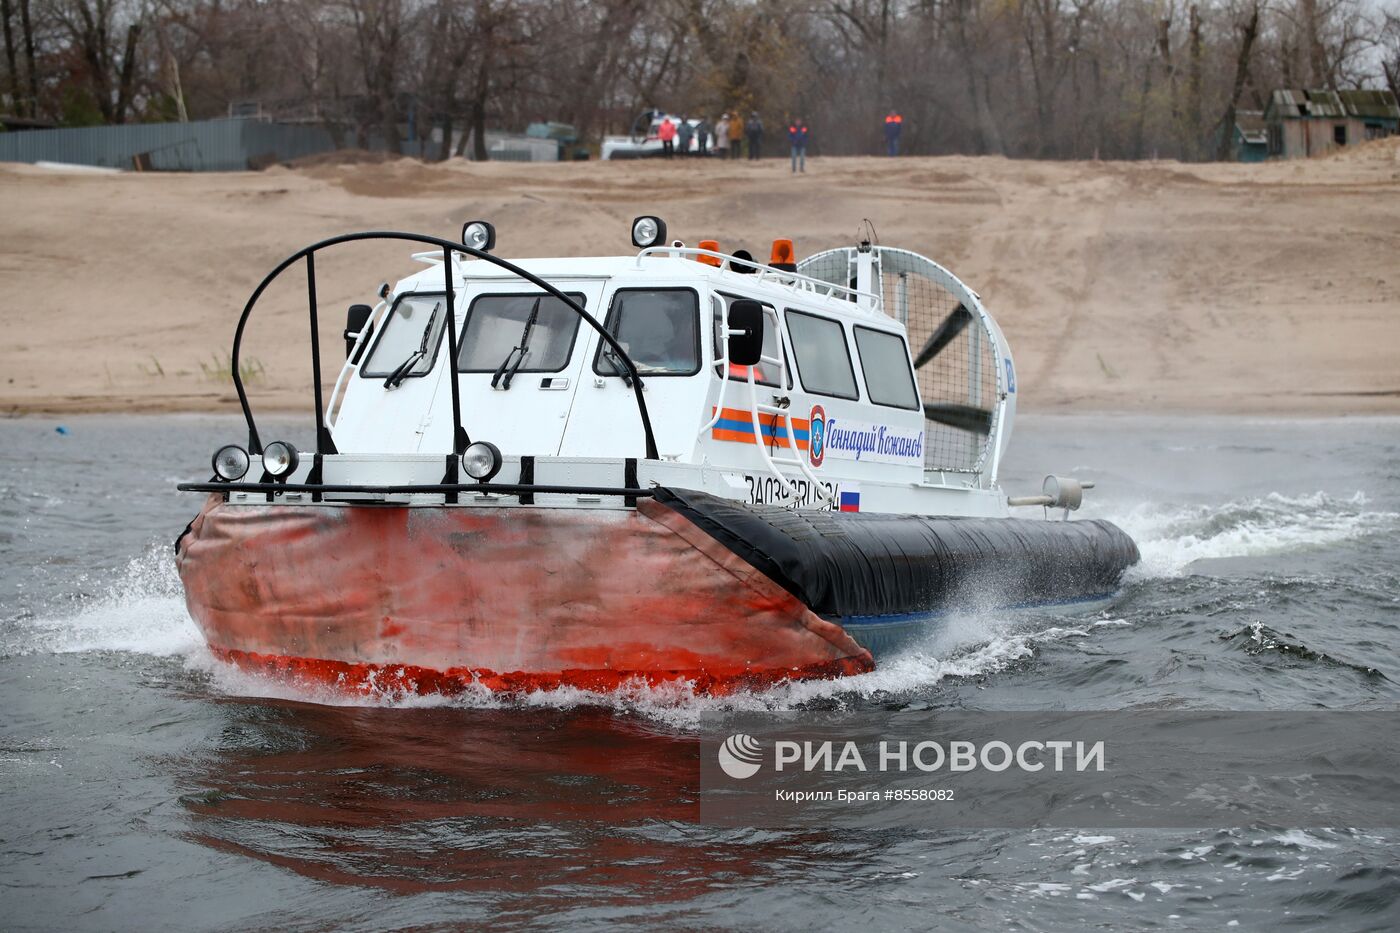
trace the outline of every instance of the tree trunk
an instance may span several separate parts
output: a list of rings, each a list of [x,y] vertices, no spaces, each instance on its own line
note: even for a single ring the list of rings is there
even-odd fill
[[[1035,100],[1037,125],[1036,130],[1037,147],[1035,152],[1039,158],[1047,158],[1050,154],[1050,143],[1048,135],[1051,131],[1053,120],[1052,116],[1053,98],[1052,76],[1056,69],[1055,60],[1054,9],[1047,10],[1041,0],[1023,1],[1021,13],[1024,43],[1029,61]],[[1042,38],[1043,50],[1037,47],[1037,24]]]
[[[1134,128],[1132,145],[1133,159],[1142,159],[1144,150],[1146,117],[1152,85],[1152,70],[1153,64],[1150,58],[1143,64],[1143,79],[1141,89],[1139,106]]]
[[[141,27],[137,22],[128,27],[118,86],[118,96],[115,108],[115,122],[119,124],[125,123],[127,112],[132,102],[137,53],[136,49]]]
[[[26,74],[29,92],[28,97],[28,115],[33,118],[38,116],[38,81],[37,76],[35,43],[30,11],[30,0],[20,0],[21,25],[24,43],[26,67]]]
[[[1232,92],[1220,125],[1220,132],[1216,155],[1219,161],[1228,161],[1231,156],[1238,101],[1248,77],[1250,57],[1253,45],[1257,36],[1260,12],[1259,2],[1255,1],[1250,10],[1250,18],[1241,26],[1241,42],[1237,59]]]
[[[395,99],[392,90],[381,91],[379,106],[380,129],[388,151],[394,154],[402,154],[402,145],[398,128],[398,117]]]
[[[473,143],[472,154],[473,159],[477,161],[488,161],[488,153],[485,140],[485,94],[480,92],[474,96],[471,104],[470,119],[471,134]]]
[[[111,124],[116,121],[112,102],[105,58],[106,46],[105,23],[94,20],[92,10],[84,3],[79,3],[78,11],[83,23],[81,38],[81,54],[89,72],[88,77],[90,92],[106,124]]]
[[[442,140],[438,155],[438,161],[447,161],[452,155],[452,137],[454,130],[453,116],[450,110],[444,110],[441,121],[441,128]]]
[[[1332,83],[1322,39],[1317,0],[1300,0],[1300,27],[1303,31],[1302,41],[1306,50],[1306,70],[1307,82],[1305,89],[1320,88],[1330,88]]]
[[[16,50],[12,26],[12,12],[10,0],[0,0],[0,19],[3,19],[3,27],[10,105],[17,114],[21,111],[18,105],[20,87],[20,82],[17,69]]]
[[[1171,131],[1180,140],[1182,133],[1182,119],[1176,69],[1172,56],[1170,31],[1172,23],[1171,13],[1159,20],[1157,41],[1159,53],[1164,65],[1168,87],[1171,122]],[[1148,65],[1149,71],[1151,67],[1150,61]]]
[[[1183,154],[1192,161],[1199,160],[1204,145],[1202,138],[1202,106],[1201,95],[1203,42],[1202,37],[1202,23],[1198,6],[1193,3],[1189,9],[1189,65],[1187,87],[1186,121],[1187,125],[1187,152]]]
[[[984,154],[988,151],[981,111],[981,97],[978,92],[975,79],[975,66],[966,28],[966,16],[970,0],[953,0],[954,18],[958,51],[966,81],[968,98],[972,111],[972,121],[974,149],[977,154]]]

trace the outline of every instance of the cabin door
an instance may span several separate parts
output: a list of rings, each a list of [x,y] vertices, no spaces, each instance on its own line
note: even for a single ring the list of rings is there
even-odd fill
[[[640,373],[659,453],[663,456],[689,456],[696,446],[698,429],[709,414],[704,401],[712,379],[705,367],[711,362],[705,330],[708,312],[701,314],[701,296],[692,286],[618,287],[609,297],[605,315],[599,316],[630,357]],[[582,371],[582,383],[570,417],[562,454],[583,457],[644,457],[644,438],[633,388],[611,351],[592,332]]]
[[[459,351],[456,363],[463,425],[471,439],[494,442],[506,456],[557,456],[585,365],[583,357],[591,329],[567,304],[527,283],[515,280],[475,285],[459,307]],[[597,316],[603,280],[553,280],[552,284]],[[445,384],[435,398],[434,411],[442,414],[441,441],[437,424],[432,429],[433,443],[450,442],[450,388]]]

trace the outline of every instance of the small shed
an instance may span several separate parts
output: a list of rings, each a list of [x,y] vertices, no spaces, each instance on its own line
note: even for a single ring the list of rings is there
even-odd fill
[[[1387,90],[1312,90],[1278,89],[1273,92],[1264,116],[1268,137],[1268,156],[1276,158],[1296,158],[1322,154],[1342,146],[1351,145],[1400,133],[1400,108],[1394,94]]]
[[[1268,130],[1264,118],[1264,112],[1259,110],[1237,110],[1232,143],[1232,150],[1236,161],[1253,163],[1266,161],[1269,157]]]

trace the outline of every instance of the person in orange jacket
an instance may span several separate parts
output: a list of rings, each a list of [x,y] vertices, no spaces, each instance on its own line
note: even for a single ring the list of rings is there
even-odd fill
[[[736,111],[730,119],[729,126],[730,151],[731,158],[737,159],[741,157],[745,130],[745,124],[741,115]]]
[[[903,119],[902,115],[892,108],[885,117],[884,126],[885,137],[887,148],[887,156],[894,157],[898,155]]]
[[[805,157],[809,136],[809,129],[802,118],[797,118],[789,127],[789,138],[791,149],[791,155],[792,173],[800,172],[805,173]]]
[[[676,126],[669,117],[664,117],[658,129],[658,137],[662,144],[664,157],[668,158],[672,158],[674,154],[674,142],[677,132]]]

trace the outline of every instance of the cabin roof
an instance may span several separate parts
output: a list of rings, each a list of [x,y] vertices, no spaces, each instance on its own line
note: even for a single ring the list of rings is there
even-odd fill
[[[1236,115],[1236,126],[1243,140],[1247,143],[1261,145],[1267,144],[1267,127],[1262,110],[1237,110]]]
[[[1277,89],[1272,92],[1269,109],[1274,116],[1284,118],[1343,118],[1348,117],[1378,119],[1400,120],[1400,108],[1394,94],[1387,90],[1321,90]]]
[[[871,310],[852,301],[757,276],[710,265],[687,258],[653,254],[644,256],[559,257],[512,260],[523,269],[551,282],[571,279],[606,278],[621,286],[644,285],[651,282],[672,286],[689,281],[700,287],[734,291],[759,299],[766,299],[777,306],[813,308],[848,318],[891,324],[895,320],[880,311]],[[521,283],[517,276],[485,261],[463,261],[458,267],[464,284],[489,281]],[[421,274],[420,281],[441,278],[435,269]],[[428,254],[422,254],[426,261],[433,261]]]

